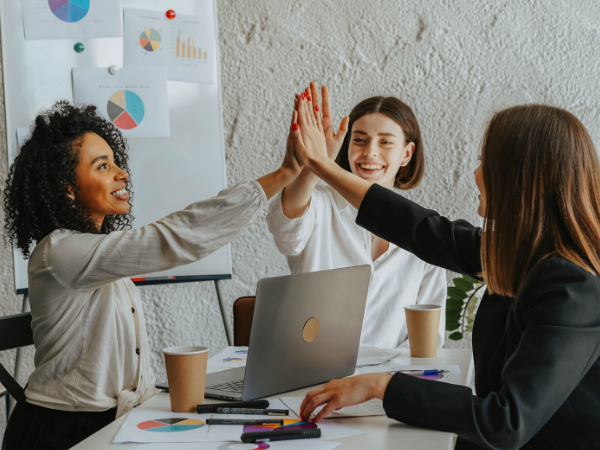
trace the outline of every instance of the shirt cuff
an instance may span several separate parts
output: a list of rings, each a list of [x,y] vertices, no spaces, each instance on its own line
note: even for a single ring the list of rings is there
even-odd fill
[[[254,187],[261,200],[261,206],[265,206],[268,202],[267,196],[266,195],[262,187],[258,181],[254,180],[249,183]]]

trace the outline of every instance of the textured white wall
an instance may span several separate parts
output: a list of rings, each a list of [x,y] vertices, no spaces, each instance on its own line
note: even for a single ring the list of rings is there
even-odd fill
[[[371,95],[395,95],[411,106],[418,117],[424,138],[427,166],[422,185],[406,195],[453,218],[464,218],[476,222],[476,196],[472,173],[476,166],[483,128],[493,111],[518,103],[541,102],[568,108],[582,120],[596,143],[600,135],[599,114],[600,4],[594,0],[419,0],[305,0],[298,2],[282,0],[218,0],[221,62],[228,181],[230,185],[259,176],[277,167],[282,158],[294,92],[298,92],[311,80],[330,85],[336,120],[347,114],[357,102]],[[153,350],[152,361],[159,378],[165,377],[160,349],[169,345],[204,344],[216,351],[227,345],[212,282],[141,288]],[[220,283],[228,305],[239,296],[252,294],[259,278],[289,273],[286,263],[273,244],[263,218],[255,223],[233,244],[233,280]],[[0,245],[0,316],[20,312],[21,299],[14,295],[11,251]],[[0,109],[0,178],[5,179],[7,173],[3,103]],[[11,369],[15,354],[5,351],[0,361]],[[24,383],[30,371],[33,351],[26,351],[27,368],[20,382]],[[4,410],[0,414],[0,436],[5,424]],[[470,345],[467,338],[460,345]]]

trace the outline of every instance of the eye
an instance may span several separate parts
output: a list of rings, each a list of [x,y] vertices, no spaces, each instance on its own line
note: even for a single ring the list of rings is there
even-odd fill
[[[359,138],[355,138],[353,141],[357,143],[361,143],[366,142],[363,139]]]
[[[387,140],[385,141],[383,141],[382,144],[387,145],[392,145],[393,143],[391,141]]]
[[[108,163],[103,163],[102,165],[98,167],[99,170],[103,170],[108,168]]]

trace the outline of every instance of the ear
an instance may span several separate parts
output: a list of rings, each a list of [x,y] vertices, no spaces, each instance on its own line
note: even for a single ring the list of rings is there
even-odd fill
[[[411,160],[414,153],[415,145],[412,141],[406,145],[406,146],[404,150],[404,155],[403,159],[401,163],[401,167],[404,167],[408,165]]]
[[[67,195],[71,200],[75,200],[75,196],[73,186],[69,185],[66,186]]]

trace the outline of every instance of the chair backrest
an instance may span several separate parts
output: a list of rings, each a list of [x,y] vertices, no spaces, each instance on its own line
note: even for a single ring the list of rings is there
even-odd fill
[[[248,346],[249,344],[253,318],[256,296],[239,297],[233,304],[233,317],[234,339],[234,346]]]
[[[8,350],[26,346],[33,345],[33,334],[31,326],[32,317],[30,312],[15,315],[0,317],[0,351]],[[0,382],[17,401],[24,395],[24,390],[5,368],[0,363]]]

